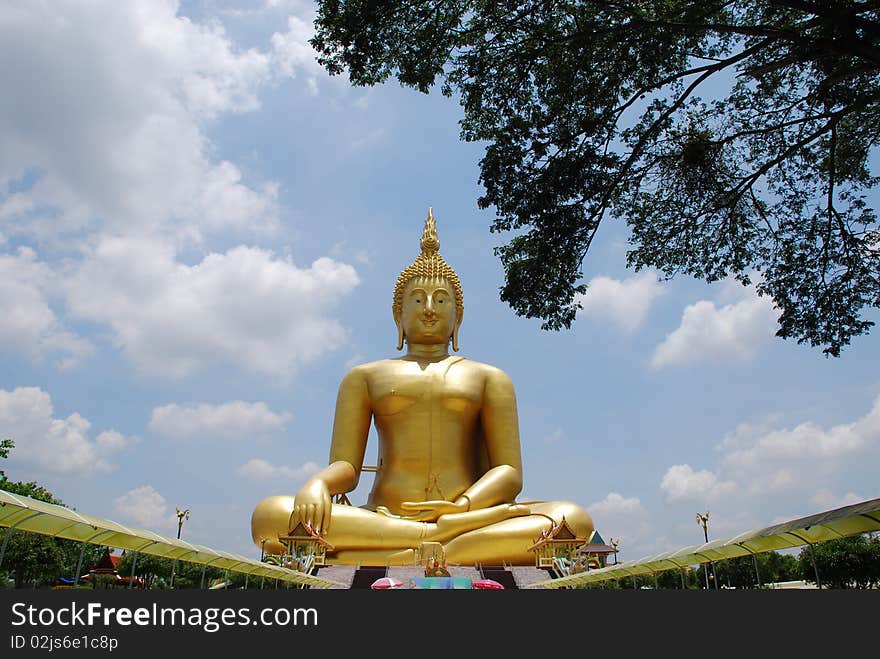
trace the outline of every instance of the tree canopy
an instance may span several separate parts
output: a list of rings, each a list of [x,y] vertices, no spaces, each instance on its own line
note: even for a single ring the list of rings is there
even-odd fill
[[[496,251],[506,271],[501,296],[519,315],[543,319],[544,329],[569,328],[577,313],[584,260],[602,222],[609,217],[627,222],[631,236],[626,265],[637,269],[655,267],[668,278],[682,272],[710,282],[731,276],[772,298],[779,311],[778,336],[817,346],[832,356],[873,325],[865,311],[880,306],[880,230],[868,193],[879,183],[869,161],[880,137],[880,2],[865,0],[616,1],[600,0],[319,0],[313,44],[323,65],[332,75],[347,72],[354,85],[376,85],[393,76],[402,84],[426,93],[439,81],[444,95],[458,94],[463,108],[462,139],[486,143],[479,179],[485,190],[477,205],[497,212],[490,229],[513,236]]]
[[[53,504],[63,505],[63,502],[55,498],[51,492],[42,486],[33,481],[29,482],[13,481],[8,478],[4,470],[0,469],[0,489],[7,491],[13,494],[17,494]],[[4,439],[0,441],[0,459],[8,458],[9,454],[14,447],[14,442],[10,439]]]
[[[880,538],[867,534],[832,540],[804,548],[799,554],[798,559],[804,578],[809,581],[816,582],[816,571],[824,587],[841,589],[848,588],[880,588]]]
[[[9,529],[0,529],[0,544],[5,540],[7,544],[3,562],[0,566],[0,588],[5,587],[6,573],[11,575],[17,589],[32,585],[51,586],[60,577],[74,578],[77,566],[86,567],[96,561],[103,548],[96,546],[87,546],[83,554],[83,562],[80,566],[79,556],[83,546],[78,542],[27,532],[16,532]],[[10,480],[4,470],[0,468],[0,489],[49,503],[63,505],[49,490],[33,481],[26,482]],[[15,445],[12,439],[2,439],[0,443],[0,459],[6,459]]]

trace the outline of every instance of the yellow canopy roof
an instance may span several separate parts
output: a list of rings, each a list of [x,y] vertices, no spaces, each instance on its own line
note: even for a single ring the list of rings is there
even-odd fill
[[[858,534],[880,530],[880,498],[859,503],[741,534],[731,538],[712,541],[704,544],[691,546],[595,570],[532,584],[528,588],[562,588],[681,568],[692,565],[806,545]]]
[[[316,576],[261,562],[254,559],[193,544],[174,538],[167,538],[146,530],[127,527],[113,521],[85,515],[59,505],[51,504],[0,490],[0,526],[93,544],[109,546],[171,559],[175,559],[256,576],[267,577],[297,584],[303,584],[320,588],[326,588],[340,584]]]

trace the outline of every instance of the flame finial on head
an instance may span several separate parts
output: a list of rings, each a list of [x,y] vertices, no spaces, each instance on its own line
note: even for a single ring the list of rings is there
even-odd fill
[[[452,288],[455,298],[458,322],[452,337],[453,350],[458,351],[457,336],[457,328],[463,316],[463,293],[460,281],[457,274],[453,268],[447,264],[439,252],[440,243],[432,208],[429,209],[420,243],[421,252],[414,262],[400,273],[395,286],[392,307],[395,321],[400,329],[404,289],[409,281],[415,278],[438,279],[446,279]],[[398,338],[398,350],[403,348],[403,335],[401,331]]]
[[[436,228],[436,223],[433,215],[432,208],[429,208],[428,214],[420,243],[420,247],[423,254],[427,254],[438,253],[440,244]]]

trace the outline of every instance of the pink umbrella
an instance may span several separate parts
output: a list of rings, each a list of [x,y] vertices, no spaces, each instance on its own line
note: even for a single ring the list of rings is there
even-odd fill
[[[476,580],[472,582],[472,587],[475,589],[480,589],[501,590],[505,587],[500,583],[494,580],[490,579],[484,579],[480,580]]]
[[[371,586],[372,589],[382,590],[391,589],[398,589],[403,588],[404,584],[399,580],[389,577],[384,577],[376,580]]]

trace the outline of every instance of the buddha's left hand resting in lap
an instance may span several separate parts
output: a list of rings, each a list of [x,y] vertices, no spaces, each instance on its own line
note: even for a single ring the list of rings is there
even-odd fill
[[[285,549],[279,539],[301,522],[323,536],[335,549],[327,554],[328,563],[375,565],[412,563],[414,552],[424,542],[442,542],[449,564],[534,564],[535,557],[527,550],[541,534],[564,518],[578,537],[589,538],[594,529],[589,513],[574,504],[562,502],[514,502],[522,487],[522,470],[516,401],[512,383],[504,372],[491,366],[449,354],[449,343],[458,352],[458,332],[463,316],[462,289],[457,275],[441,256],[433,216],[429,211],[417,260],[400,274],[394,293],[393,310],[398,332],[398,350],[406,346],[406,356],[356,366],[342,379],[337,400],[329,463],[293,496],[272,496],[258,504],[252,516],[254,542],[268,553],[281,553]],[[332,497],[355,490],[361,474],[371,421],[375,424],[379,440],[378,467],[373,488],[364,507],[334,504]]]

